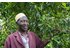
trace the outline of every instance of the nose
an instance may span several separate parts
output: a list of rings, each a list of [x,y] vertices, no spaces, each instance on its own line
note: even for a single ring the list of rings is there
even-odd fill
[[[28,25],[28,22],[26,21],[25,20],[22,24]]]
[[[27,24],[26,20],[24,23],[25,24]]]

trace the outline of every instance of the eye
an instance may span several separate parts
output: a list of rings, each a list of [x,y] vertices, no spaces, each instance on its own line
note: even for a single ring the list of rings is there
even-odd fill
[[[24,22],[22,20],[19,22]]]
[[[28,20],[25,21],[28,22]]]

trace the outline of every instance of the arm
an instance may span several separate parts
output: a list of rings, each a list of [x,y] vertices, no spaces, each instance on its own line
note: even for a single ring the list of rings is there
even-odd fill
[[[43,41],[44,46],[46,46],[50,41],[51,40],[47,39]]]
[[[4,47],[5,48],[10,48],[10,38],[8,37],[5,42]]]
[[[37,49],[38,48],[42,48],[46,46],[50,41],[47,39],[43,41],[35,34],[36,44]]]

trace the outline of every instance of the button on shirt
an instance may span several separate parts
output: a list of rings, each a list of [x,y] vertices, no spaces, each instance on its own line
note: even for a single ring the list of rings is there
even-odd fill
[[[20,35],[23,43],[25,47],[25,48],[29,48],[29,44],[28,41],[29,43],[29,38],[27,37],[26,39],[24,36],[23,37],[19,31],[19,33]]]

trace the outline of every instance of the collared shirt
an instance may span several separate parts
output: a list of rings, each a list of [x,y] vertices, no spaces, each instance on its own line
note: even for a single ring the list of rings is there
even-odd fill
[[[23,37],[19,31],[19,33],[20,35],[23,43],[25,47],[25,48],[29,48],[29,44],[28,41],[29,43],[29,38],[27,37],[26,39],[24,36]]]

